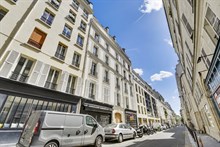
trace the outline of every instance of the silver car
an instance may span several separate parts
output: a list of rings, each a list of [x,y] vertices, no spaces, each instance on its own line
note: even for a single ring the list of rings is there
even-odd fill
[[[97,122],[92,116],[88,115],[69,113],[58,112],[52,111],[36,111],[32,113],[27,122],[19,140],[16,146],[19,147],[68,147],[77,146],[92,145],[96,147],[101,147],[104,140],[104,129]]]
[[[137,134],[135,129],[130,126],[130,125],[122,123],[114,123],[116,124],[111,124],[107,125],[104,129],[105,133],[105,140],[118,140],[118,142],[123,142],[124,139],[128,139],[132,138],[134,139],[136,138],[136,134]]]

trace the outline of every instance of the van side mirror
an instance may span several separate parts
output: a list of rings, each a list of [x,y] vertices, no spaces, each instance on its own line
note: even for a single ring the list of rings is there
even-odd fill
[[[94,124],[94,128],[98,128],[98,125],[96,124]]]

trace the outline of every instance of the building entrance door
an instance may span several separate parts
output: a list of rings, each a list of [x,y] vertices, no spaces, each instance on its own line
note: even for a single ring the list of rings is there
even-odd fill
[[[120,113],[115,113],[115,117],[116,123],[121,123],[122,122],[121,115]]]

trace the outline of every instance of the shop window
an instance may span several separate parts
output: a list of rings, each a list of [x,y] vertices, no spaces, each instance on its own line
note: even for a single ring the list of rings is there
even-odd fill
[[[27,82],[30,72],[31,68],[33,64],[33,61],[30,60],[26,58],[22,57],[19,60],[17,65],[14,71],[13,70],[11,77],[10,75],[10,79],[15,80],[22,82]]]
[[[28,41],[28,43],[37,48],[41,49],[42,46],[44,42],[47,35],[47,34],[36,28],[35,28],[31,35],[31,36]]]

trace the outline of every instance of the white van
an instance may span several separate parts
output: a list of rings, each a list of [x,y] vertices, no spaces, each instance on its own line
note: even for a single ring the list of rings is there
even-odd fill
[[[92,145],[95,147],[101,147],[104,140],[104,130],[92,116],[88,115],[79,114],[71,113],[67,113],[52,111],[45,111],[36,111],[31,114],[26,124],[18,142],[16,147],[68,147],[79,146]]]

